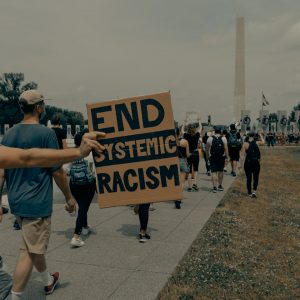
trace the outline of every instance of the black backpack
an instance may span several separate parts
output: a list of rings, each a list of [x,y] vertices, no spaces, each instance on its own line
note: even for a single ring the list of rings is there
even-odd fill
[[[224,144],[221,136],[219,137],[214,136],[211,138],[213,138],[211,147],[210,152],[211,156],[216,157],[222,157],[224,154]]]
[[[259,148],[254,140],[249,143],[249,147],[247,153],[247,158],[246,156],[247,161],[252,162],[259,161],[260,159],[260,152]]]
[[[233,148],[237,148],[241,146],[240,140],[239,142],[237,135],[237,132],[229,132],[228,145],[229,147]]]

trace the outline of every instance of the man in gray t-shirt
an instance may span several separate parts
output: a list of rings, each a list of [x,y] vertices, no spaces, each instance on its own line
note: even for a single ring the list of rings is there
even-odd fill
[[[54,290],[59,278],[59,272],[51,274],[47,271],[45,256],[50,236],[51,228],[51,221],[53,194],[52,177],[66,198],[67,205],[71,210],[75,207],[76,203],[70,191],[66,175],[61,166],[49,168],[10,169],[0,172],[0,191],[4,182],[3,173],[7,182],[8,194],[8,198],[12,213],[16,215],[18,221],[22,228],[23,243],[20,248],[20,254],[14,274],[12,292],[12,299],[20,299],[23,292],[30,277],[33,265],[40,272],[44,283],[44,288],[45,294],[51,294]],[[44,98],[37,90],[29,90],[22,93],[20,97],[20,104],[24,114],[24,118],[21,123],[16,125],[7,132],[2,141],[4,146],[26,149],[31,148],[58,148],[57,140],[53,130],[39,124],[40,119],[45,110]]]

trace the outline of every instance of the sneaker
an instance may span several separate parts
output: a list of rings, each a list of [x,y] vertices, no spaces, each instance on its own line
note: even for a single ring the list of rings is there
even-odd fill
[[[59,272],[56,272],[50,275],[53,277],[53,283],[50,285],[44,287],[44,289],[45,295],[49,295],[53,293],[55,288],[59,281]]]
[[[82,235],[86,236],[89,235],[90,231],[91,233],[91,227],[88,225],[87,227],[83,227],[82,230],[81,234],[82,232]]]
[[[188,192],[192,192],[194,190],[192,188],[188,188],[187,190]]]
[[[209,170],[207,173],[207,176],[211,176],[211,174]]]
[[[232,171],[234,172],[231,173],[233,177],[236,177],[236,172]]]
[[[15,219],[13,226],[13,229],[16,230],[21,230],[21,228],[17,220]]]
[[[71,240],[70,244],[74,247],[80,247],[85,245],[85,242],[83,241],[82,240],[80,237],[77,239],[73,237]]]
[[[157,210],[156,209],[153,204],[154,203],[151,203],[149,209],[151,211]]]
[[[140,243],[144,243],[148,241],[150,238],[151,237],[147,234],[141,235],[143,234],[139,234],[139,241]]]
[[[177,209],[181,209],[181,201],[175,201],[175,208]]]
[[[151,239],[150,235],[146,233],[144,234],[146,235],[144,235],[147,240]]]
[[[254,191],[251,196],[253,198],[257,198],[256,192]]]
[[[6,207],[2,206],[2,210],[3,214],[7,214],[9,211],[10,210]]]
[[[192,189],[196,191],[199,191],[199,187],[195,184],[193,184]]]
[[[214,186],[212,191],[213,193],[217,193],[217,188],[215,187]]]
[[[222,185],[219,185],[217,189],[219,191],[224,191],[224,187],[223,189]]]

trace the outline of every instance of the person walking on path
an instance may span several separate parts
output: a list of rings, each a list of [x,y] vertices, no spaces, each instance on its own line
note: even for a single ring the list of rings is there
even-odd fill
[[[0,146],[0,168],[13,168],[22,167],[26,168],[33,167],[48,167],[69,162],[75,159],[80,159],[88,155],[91,150],[95,150],[99,157],[105,148],[96,140],[106,135],[101,132],[93,132],[84,134],[80,147],[76,149],[59,150],[34,148],[26,149],[22,149]],[[3,266],[2,259],[0,255],[0,299],[6,299],[6,298],[10,292],[12,285],[12,279]],[[3,185],[0,184],[1,188],[0,193],[0,223],[2,222],[3,214],[9,212],[2,205],[2,193]],[[0,176],[0,178],[4,178],[4,176]]]
[[[190,169],[190,176],[192,180],[192,190],[197,191],[199,190],[197,183],[197,178],[199,166],[200,157],[199,154],[199,145],[201,126],[198,126],[198,130],[197,128],[197,124],[189,124],[187,127],[187,131],[188,132],[184,133],[183,138],[188,141],[189,147],[189,148],[191,155],[188,159],[188,161]]]
[[[149,211],[150,203],[147,203],[143,204],[139,204],[138,211],[139,218],[140,224],[139,241],[140,243],[144,243],[146,242],[150,239],[150,235],[147,232],[148,223],[149,219]]]
[[[206,154],[209,159],[210,166],[212,175],[213,191],[215,193],[218,191],[223,191],[224,189],[222,185],[223,179],[223,171],[225,159],[228,159],[228,152],[227,141],[225,137],[221,136],[221,129],[215,127],[215,134],[208,138],[206,146]]]
[[[56,114],[52,117],[51,121],[52,127],[56,135],[59,147],[59,149],[66,149],[67,147],[67,141],[66,143],[67,134],[65,130],[61,128],[61,119],[60,115]]]
[[[175,130],[176,136],[177,146],[179,161],[180,170],[182,185],[182,189],[184,189],[184,185],[187,177],[188,179],[188,189],[191,190],[192,188],[192,183],[190,178],[188,178],[189,170],[189,166],[187,160],[188,157],[190,157],[189,146],[188,141],[183,138],[180,138],[180,131],[178,127],[177,126]],[[175,206],[176,210],[181,208],[181,200],[176,200],[175,202]]]
[[[230,130],[227,134],[226,138],[227,138],[228,145],[228,149],[230,160],[231,166],[232,172],[231,170],[231,175],[235,177],[236,175],[237,168],[237,164],[239,160],[239,155],[242,145],[240,133],[238,132],[237,131],[235,124],[231,124],[230,126]]]
[[[20,299],[26,286],[31,274],[33,266],[40,272],[44,285],[44,290],[45,294],[50,294],[54,291],[59,279],[59,273],[57,272],[50,274],[47,269],[45,255],[49,241],[51,229],[51,219],[53,199],[53,178],[65,196],[67,205],[69,211],[73,211],[76,207],[76,203],[70,191],[65,172],[60,166],[50,168],[10,169],[6,169],[5,172],[1,171],[0,190],[2,189],[5,179],[7,183],[8,197],[11,211],[17,218],[22,230],[23,243],[20,248],[20,254],[13,277],[12,300]],[[36,90],[27,90],[22,93],[20,97],[20,104],[24,114],[22,122],[16,125],[9,130],[3,138],[2,144],[6,146],[21,148],[47,148],[58,149],[57,140],[54,131],[38,123],[45,111],[44,96]]]
[[[257,190],[259,178],[260,168],[260,161],[261,157],[260,150],[258,146],[264,144],[264,139],[262,135],[258,135],[252,132],[248,136],[243,144],[241,152],[242,159],[244,160],[244,168],[247,179],[246,184],[249,197],[253,198],[257,198]],[[253,191],[252,188],[252,179],[253,181]]]
[[[70,243],[73,247],[79,247],[84,246],[84,242],[80,237],[81,234],[87,236],[90,232],[90,227],[87,220],[87,214],[91,203],[95,194],[96,188],[96,181],[91,169],[88,164],[88,161],[84,159],[80,159],[73,162],[71,165],[69,173],[70,175],[70,181],[69,183],[71,191],[77,202],[78,206],[78,213],[76,221],[76,225],[73,237]],[[81,143],[83,132],[75,134],[74,140],[75,146],[79,147]]]
[[[206,155],[206,144],[208,139],[211,134],[211,132],[205,132],[205,133],[202,139],[202,143],[203,157],[205,161],[206,172],[207,176],[210,176],[211,175],[210,168],[207,156]]]

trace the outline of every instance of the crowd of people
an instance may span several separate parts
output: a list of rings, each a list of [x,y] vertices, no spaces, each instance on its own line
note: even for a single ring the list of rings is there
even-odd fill
[[[44,294],[52,294],[59,280],[59,272],[49,273],[45,257],[51,232],[51,218],[53,206],[53,178],[66,199],[65,210],[71,214],[77,213],[74,232],[70,242],[72,247],[81,247],[85,245],[80,235],[88,235],[91,230],[88,220],[88,211],[96,190],[96,184],[95,175],[88,161],[84,159],[93,149],[98,155],[102,155],[104,148],[97,140],[104,136],[102,132],[95,133],[79,132],[74,138],[75,148],[67,148],[65,131],[61,129],[61,119],[56,115],[52,121],[53,129],[40,125],[39,121],[45,110],[44,96],[36,90],[30,90],[22,93],[20,97],[20,104],[24,114],[24,120],[9,130],[3,138],[0,153],[0,223],[4,213],[8,212],[1,204],[1,198],[5,181],[6,183],[10,210],[16,217],[16,221],[22,232],[23,239],[17,264],[13,276],[12,285],[6,280],[6,292],[11,289],[12,300],[21,299],[34,266],[41,275],[44,285]],[[244,134],[238,130],[235,124],[231,124],[227,129],[218,127],[204,132],[198,121],[175,128],[182,188],[189,193],[198,192],[201,183],[198,177],[199,169],[199,163],[202,156],[205,161],[205,172],[212,180],[212,193],[223,192],[223,175],[227,172],[235,178],[239,168],[243,165],[247,179],[246,186],[248,196],[256,199],[259,179],[261,156],[259,146],[264,143],[265,139],[263,135],[254,133]],[[148,229],[150,203],[142,203],[134,208],[139,217],[140,229],[138,233],[138,242],[145,243],[151,238]],[[267,140],[269,146],[274,146],[272,135],[268,133]],[[180,200],[174,202],[175,209],[181,209],[183,204]],[[62,166],[65,162],[71,162],[67,173]],[[3,275],[0,265],[0,294]]]

